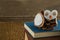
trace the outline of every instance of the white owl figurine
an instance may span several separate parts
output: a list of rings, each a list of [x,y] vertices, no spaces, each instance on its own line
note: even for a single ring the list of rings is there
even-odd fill
[[[53,22],[56,22],[57,25],[57,21],[58,11],[56,10],[49,11],[51,10],[45,10],[44,13],[44,18],[49,21],[52,22],[52,20],[56,20]]]
[[[58,24],[57,22],[57,18],[58,12],[57,10],[51,10],[53,11],[48,10],[44,10],[46,11],[43,11],[43,15],[42,12],[38,13],[37,14],[34,19],[34,25],[39,28],[41,28],[47,30],[54,29],[52,28]],[[48,28],[48,26],[49,26],[49,27]]]

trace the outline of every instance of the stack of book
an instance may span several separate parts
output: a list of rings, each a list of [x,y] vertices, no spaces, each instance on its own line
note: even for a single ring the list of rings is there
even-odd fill
[[[58,20],[58,25],[53,28],[55,29],[51,30],[46,30],[38,29],[38,28],[34,26],[34,22],[26,22],[24,23],[25,33],[25,40],[50,40],[48,39],[53,40],[60,40],[60,20]]]

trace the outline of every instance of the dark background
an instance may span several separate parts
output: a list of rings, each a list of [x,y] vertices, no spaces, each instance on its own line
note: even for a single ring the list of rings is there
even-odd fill
[[[0,0],[0,17],[31,17],[35,16],[36,13],[40,11],[40,9],[50,9],[50,10],[54,9],[58,10],[59,14],[60,12],[60,0]]]
[[[34,16],[41,10],[39,9],[47,9],[52,10],[54,9],[58,10],[58,15],[59,13],[58,18],[59,20],[60,18],[60,0],[0,0],[0,40],[24,40],[24,24],[23,26],[24,22],[29,21],[33,21]]]

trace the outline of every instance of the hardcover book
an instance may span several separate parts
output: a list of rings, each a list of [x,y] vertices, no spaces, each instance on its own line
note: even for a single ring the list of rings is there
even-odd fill
[[[60,40],[60,36],[56,36],[46,37],[34,38],[31,36],[29,32],[25,29],[25,40]]]
[[[25,22],[24,25],[25,28],[32,37],[35,38],[47,37],[56,36],[60,36],[60,20],[58,20],[58,25],[53,28],[55,29],[51,30],[44,30],[40,28],[39,30],[38,28],[34,26],[34,22]]]

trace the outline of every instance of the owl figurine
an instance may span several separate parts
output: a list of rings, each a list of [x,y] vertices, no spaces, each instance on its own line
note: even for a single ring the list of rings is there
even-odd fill
[[[42,28],[45,30],[53,30],[53,27],[57,25],[57,19],[58,11],[56,10],[51,10],[53,11],[47,10],[45,10],[44,13],[44,17],[45,21],[44,22],[44,26]]]
[[[53,27],[57,25],[58,23],[57,24],[57,19],[58,11],[56,10],[51,10],[53,11],[47,10],[43,10],[38,13],[37,14],[34,19],[34,25],[39,28],[42,28],[44,30],[53,30]]]

